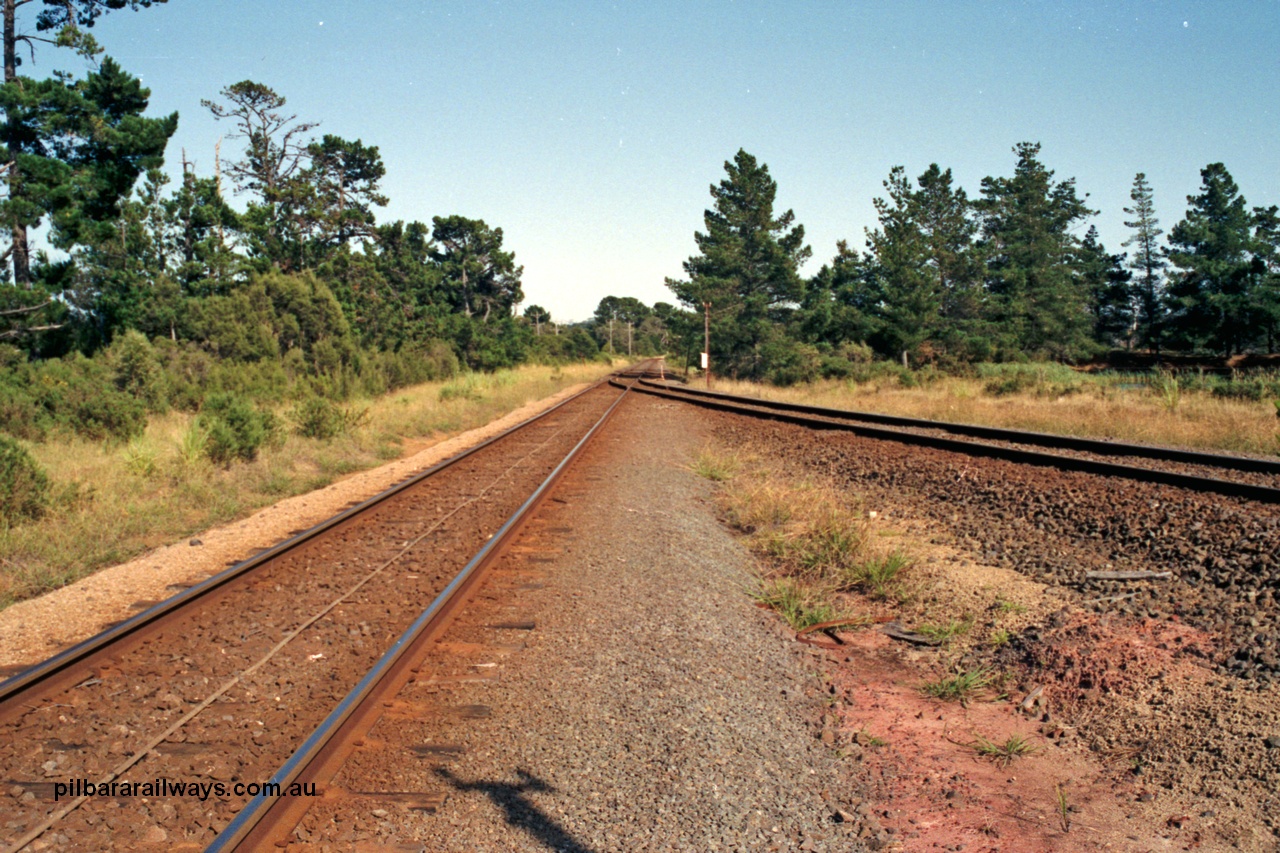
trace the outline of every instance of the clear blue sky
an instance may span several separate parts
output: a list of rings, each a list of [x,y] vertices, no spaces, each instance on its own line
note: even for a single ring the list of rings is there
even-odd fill
[[[180,111],[180,127],[168,153],[175,168],[181,147],[204,174],[212,171],[214,142],[231,127],[216,123],[198,102],[246,78],[275,87],[301,118],[319,120],[323,131],[379,146],[388,170],[383,221],[461,214],[501,227],[525,270],[526,303],[540,303],[561,320],[586,318],[605,294],[673,302],[663,277],[679,275],[725,162],[742,146],[767,164],[779,185],[779,206],[793,208],[815,253],[806,273],[832,257],[838,238],[862,247],[865,227],[875,225],[872,203],[891,167],[902,163],[914,177],[936,160],[976,197],[982,176],[1011,174],[1015,142],[1040,141],[1044,163],[1089,195],[1104,243],[1115,252],[1127,235],[1123,212],[1135,172],[1146,171],[1165,231],[1181,218],[1204,165],[1224,161],[1252,205],[1280,203],[1280,2],[1247,2],[947,2],[940,0],[865,2],[471,2],[295,0],[170,0],[165,6],[104,16],[94,34],[113,56],[151,87],[153,113]],[[46,48],[23,71],[40,77],[54,68],[80,70],[77,58]],[[238,143],[228,140],[222,155],[234,156]]]

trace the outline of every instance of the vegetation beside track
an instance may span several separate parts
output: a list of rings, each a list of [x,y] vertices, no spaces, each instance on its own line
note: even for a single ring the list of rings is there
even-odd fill
[[[1274,455],[1280,452],[1280,429],[1275,398],[1280,395],[1280,376],[1268,371],[1229,378],[1191,374],[1085,374],[1057,364],[979,365],[964,375],[948,375],[932,371],[904,371],[899,365],[873,364],[857,376],[783,387],[716,379],[713,390],[783,401],[938,420],[1221,451]]]
[[[62,586],[103,567],[243,515],[281,499],[322,487],[345,475],[398,458],[453,433],[480,426],[515,409],[577,383],[599,378],[611,368],[602,363],[557,367],[531,366],[489,374],[466,374],[451,380],[414,385],[379,397],[352,401],[319,431],[313,414],[284,404],[271,412],[274,429],[252,461],[215,465],[204,450],[206,438],[200,416],[174,410],[151,418],[140,436],[127,443],[97,441],[69,435],[29,446],[29,454],[49,477],[48,500],[39,518],[0,523],[0,606]]]

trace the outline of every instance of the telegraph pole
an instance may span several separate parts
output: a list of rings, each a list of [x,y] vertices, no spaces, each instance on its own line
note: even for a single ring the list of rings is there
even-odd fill
[[[709,301],[703,301],[704,313],[704,351],[703,355],[707,389],[711,388],[711,370],[709,338],[709,314],[712,303]]]

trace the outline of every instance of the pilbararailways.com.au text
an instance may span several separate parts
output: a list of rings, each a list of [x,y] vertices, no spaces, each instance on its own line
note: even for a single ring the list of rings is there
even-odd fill
[[[86,797],[189,797],[204,801],[212,797],[218,798],[252,796],[283,797],[318,796],[316,783],[293,783],[286,786],[275,782],[254,783],[232,782],[183,782],[159,778],[143,782],[113,781],[97,783],[82,779],[53,783],[54,799]]]

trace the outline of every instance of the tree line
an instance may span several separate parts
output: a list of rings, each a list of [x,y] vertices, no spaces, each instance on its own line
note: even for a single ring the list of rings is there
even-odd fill
[[[704,214],[705,230],[694,233],[698,252],[684,263],[686,278],[666,280],[684,310],[674,324],[689,339],[701,332],[697,314],[710,312],[712,361],[721,373],[786,381],[846,372],[850,362],[876,355],[916,365],[1047,359],[1071,362],[1092,358],[1113,349],[1229,355],[1257,350],[1275,353],[1280,312],[1280,233],[1276,207],[1250,207],[1223,163],[1210,164],[1201,171],[1202,191],[1188,198],[1187,212],[1162,241],[1152,190],[1143,173],[1135,175],[1125,224],[1131,232],[1120,253],[1109,252],[1088,220],[1094,214],[1072,179],[1058,180],[1040,159],[1040,144],[1027,142],[1016,145],[1011,176],[984,178],[974,199],[935,163],[913,180],[902,166],[893,167],[884,183],[885,195],[873,200],[879,225],[866,231],[866,251],[858,252],[841,240],[834,258],[807,280],[798,271],[812,253],[792,210],[775,213],[777,186],[766,165],[741,149],[725,167],[727,177],[710,188],[713,204]]]
[[[491,370],[533,359],[592,358],[599,351],[590,335],[541,335],[545,312],[516,316],[523,294],[522,269],[499,227],[460,215],[435,216],[429,221],[380,222],[376,212],[389,201],[382,184],[387,171],[376,146],[318,131],[319,122],[293,114],[284,95],[251,79],[228,85],[200,105],[226,127],[227,151],[218,140],[211,168],[201,173],[182,151],[180,177],[171,180],[163,168],[179,115],[148,116],[149,90],[104,52],[88,32],[103,13],[147,8],[164,0],[0,0],[3,4],[5,79],[0,89],[0,166],[3,176],[0,221],[4,283],[0,285],[0,343],[25,358],[42,359],[97,353],[132,331],[143,336],[170,361],[203,357],[244,364],[281,360],[294,372],[317,376],[381,373],[371,385],[413,380],[441,365],[440,345],[451,350],[455,364]],[[21,75],[22,54],[55,46],[69,48],[89,61],[83,76],[58,71],[44,80]],[[33,9],[33,26],[24,31],[20,17]]]

